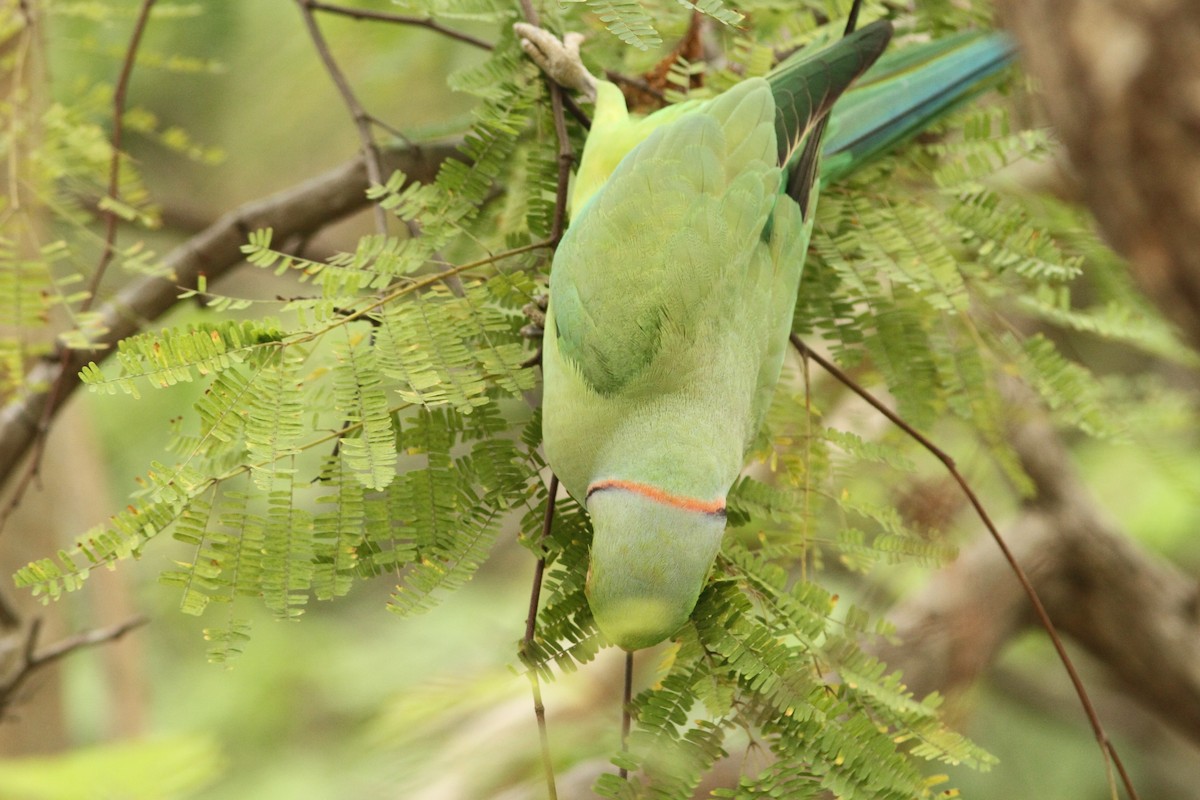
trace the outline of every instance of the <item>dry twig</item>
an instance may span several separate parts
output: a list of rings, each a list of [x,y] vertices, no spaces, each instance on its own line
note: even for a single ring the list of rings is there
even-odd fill
[[[37,650],[41,627],[41,620],[32,621],[24,640],[20,662],[14,671],[0,685],[0,720],[18,698],[20,688],[40,670],[54,663],[77,650],[117,640],[130,631],[146,623],[147,619],[143,617],[137,617],[114,626],[87,631],[68,637],[42,650]]]
[[[959,471],[952,457],[913,427],[834,364],[808,347],[794,332],[790,337],[791,343],[802,357],[811,359],[919,444],[943,464],[965,495],[1001,552],[1008,567],[1019,583],[1040,625],[1047,633],[1072,684],[1108,766],[1115,767],[1130,800],[1138,800],[1138,795],[1118,752],[1106,733],[1083,682],[1033,584],[973,490]]]
[[[454,39],[484,50],[494,50],[494,45],[467,33],[450,28],[438,22],[431,17],[418,17],[366,9],[352,8],[313,0],[306,5],[311,9],[344,16],[357,20],[371,20],[404,25],[424,27]]]

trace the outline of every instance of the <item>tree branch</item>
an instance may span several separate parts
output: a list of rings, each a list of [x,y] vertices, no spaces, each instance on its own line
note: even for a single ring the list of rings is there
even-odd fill
[[[1200,343],[1200,195],[1200,108],[1194,95],[1200,76],[1195,44],[1200,36],[1200,5],[1139,0],[1000,0],[997,4],[1005,23],[1018,39],[1026,68],[1036,77],[1045,97],[1045,110],[1063,142],[1085,202],[1097,218],[1106,239],[1132,262],[1133,274],[1144,290],[1195,346]],[[1200,745],[1200,587],[1195,579],[1137,549],[1096,507],[1071,465],[1065,449],[1044,419],[1032,419],[1016,429],[1014,444],[1038,490],[1038,501],[1027,506],[1009,534],[1061,628],[1107,664],[1128,693]],[[937,615],[944,615],[954,632],[931,647],[933,672],[944,672],[947,686],[968,682],[990,659],[960,655],[978,647],[996,647],[1026,623],[1021,601],[997,592],[987,602],[998,623],[991,642],[970,641],[965,608],[953,604],[982,596],[979,585],[990,583],[996,564],[974,548],[903,607],[905,626],[921,629]]]
[[[425,27],[451,38],[485,50],[494,50],[494,45],[467,33],[450,28],[438,22],[431,17],[417,17],[373,10],[344,7],[314,0],[307,5],[313,9],[344,16],[357,20],[372,20],[404,25]]]
[[[212,281],[243,262],[241,249],[250,230],[272,227],[278,240],[310,234],[366,206],[367,175],[361,157],[290,188],[235,209],[166,255],[162,262],[171,279],[148,277],[130,284],[99,309],[105,333],[97,342],[98,352],[69,351],[65,361],[60,349],[31,369],[25,380],[26,389],[0,410],[0,486],[6,482],[32,445],[39,429],[39,419],[51,420],[79,383],[67,379],[62,394],[52,398],[48,390],[63,374],[76,375],[90,360],[100,362],[112,353],[120,340],[135,333],[176,304],[181,289],[195,288],[200,274]],[[444,159],[456,156],[456,140],[385,152],[387,167],[402,170],[410,180],[430,181]],[[0,516],[0,529],[12,510],[11,504]]]
[[[137,617],[118,625],[79,633],[62,640],[38,652],[37,646],[41,627],[39,619],[31,624],[23,644],[20,664],[13,673],[0,684],[0,720],[16,699],[21,687],[37,672],[77,650],[117,640],[130,631],[146,623],[146,617]]]
[[[143,0],[138,13],[113,96],[113,128],[111,136],[111,155],[106,199],[116,202],[119,198],[120,169],[126,99],[139,45],[148,22],[150,12],[156,0]],[[102,278],[114,255],[117,230],[120,218],[114,209],[109,208],[101,212],[105,218],[104,243],[98,264],[90,279],[87,296],[80,305],[80,312],[87,312],[94,303]]]
[[[1108,736],[1095,710],[1088,692],[1058,634],[1056,626],[1024,569],[1006,540],[1000,533],[978,497],[956,466],[954,460],[943,450],[858,384],[831,362],[808,348],[796,334],[792,333],[789,340],[801,355],[814,361],[910,437],[916,441],[943,464],[973,508],[990,535],[992,542],[1002,555],[1006,568],[1017,581],[1032,613],[1049,638],[1071,682],[1103,755],[1107,766],[1115,768],[1131,800],[1138,800],[1138,796],[1121,758]],[[1116,790],[1114,783],[1113,792],[1115,798]]]
[[[1196,744],[1200,744],[1200,586],[1195,579],[1138,548],[1100,510],[1083,485],[1062,442],[1047,420],[1028,409],[1027,418],[1013,431],[1012,442],[1038,493],[1004,534],[1060,630],[1106,664],[1126,692]],[[892,611],[902,644],[885,647],[880,654],[891,665],[903,670],[910,687],[920,695],[936,689],[955,694],[979,679],[1006,643],[1034,623],[1027,601],[989,541],[980,540],[965,550],[957,560]]]
[[[380,152],[371,130],[371,117],[366,113],[332,55],[313,13],[315,3],[310,0],[296,0],[315,48],[336,88],[350,113],[358,135],[368,178],[371,184],[383,185],[383,178]],[[372,204],[377,233],[387,234],[387,216],[381,204]]]

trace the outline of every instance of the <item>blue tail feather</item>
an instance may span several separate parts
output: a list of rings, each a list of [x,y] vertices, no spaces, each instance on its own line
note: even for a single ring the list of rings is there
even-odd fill
[[[821,168],[822,181],[827,183],[845,176],[863,164],[924,130],[934,121],[962,103],[988,88],[996,77],[1013,61],[1015,50],[1011,40],[999,33],[967,32],[884,55],[839,101],[832,110],[823,148]]]

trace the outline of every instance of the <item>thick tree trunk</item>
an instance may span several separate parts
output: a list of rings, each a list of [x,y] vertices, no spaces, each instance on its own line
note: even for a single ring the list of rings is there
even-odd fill
[[[1184,329],[1193,344],[1200,345],[1200,160],[1200,3],[1193,0],[996,0],[1003,20],[1019,41],[1023,64],[1039,83],[1048,117],[1064,144],[1086,202],[1111,245],[1130,260],[1139,283],[1173,321]]]

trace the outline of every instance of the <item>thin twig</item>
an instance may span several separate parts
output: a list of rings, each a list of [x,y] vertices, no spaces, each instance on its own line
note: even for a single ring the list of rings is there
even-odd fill
[[[543,765],[543,772],[546,780],[548,800],[557,800],[557,792],[554,767],[550,749],[548,733],[545,716],[545,708],[542,697],[539,680],[536,669],[531,668],[528,672],[534,701],[534,709],[538,727],[540,747]]]
[[[563,94],[563,102],[566,109],[581,125],[586,130],[590,130],[592,122],[590,117],[580,108],[576,100],[569,95]]]
[[[531,599],[524,637],[525,644],[532,643],[535,633],[536,619],[545,566],[545,559],[544,554],[539,557],[534,577],[534,581],[531,594]],[[548,490],[547,506],[543,521],[543,525],[539,539],[539,546],[543,545],[550,534],[554,513],[554,503],[559,483],[557,476],[552,473]]]
[[[478,267],[539,249],[553,247],[554,243],[549,239],[514,248],[453,267],[424,277],[414,281],[407,281],[397,289],[379,297],[367,305],[353,312],[347,313],[336,321],[314,332],[305,335],[295,341],[300,342],[313,341],[334,328],[365,317],[368,313],[416,291]]]
[[[312,0],[296,0],[315,48],[350,113],[358,135],[369,182],[376,185],[383,185],[382,167],[379,150],[371,130],[372,117],[362,107],[331,52],[313,13],[318,4]],[[378,233],[387,235],[387,216],[381,204],[373,203],[372,208]]]
[[[611,82],[616,83],[622,83],[632,87],[642,92],[650,95],[659,101],[665,103],[666,99],[664,92],[652,86],[643,78],[633,76],[629,76],[611,69],[605,69],[606,78]]]
[[[541,550],[535,569],[523,643],[523,650],[528,657],[532,658],[532,647],[536,629],[536,621],[546,563],[544,544],[551,532],[559,481],[557,476],[552,473],[548,488],[547,503],[539,543]],[[556,800],[557,794],[553,762],[551,755],[545,712],[536,665],[530,663],[528,671],[534,703],[534,710],[538,728],[544,775],[546,779],[548,796],[552,800]]]
[[[113,202],[118,201],[122,141],[123,137],[123,120],[128,89],[136,59],[137,50],[147,25],[150,11],[156,0],[143,0],[136,19],[130,42],[127,48],[113,97],[113,127],[111,139],[111,153],[107,199]],[[105,233],[104,244],[98,264],[91,277],[88,287],[88,295],[80,304],[80,312],[87,312],[94,303],[102,278],[114,255],[118,223],[120,219],[115,209],[109,208],[105,213]]]
[[[75,376],[67,367],[74,351],[64,346],[58,356],[61,370],[46,395],[47,399],[36,424],[30,459],[8,502],[0,516],[0,532],[12,513],[20,504],[29,487],[39,476],[51,420],[61,401],[70,392],[64,387]],[[106,197],[113,202],[118,201],[123,121],[126,99],[139,45],[148,22],[150,11],[156,0],[143,0],[134,27],[114,92],[109,181]],[[95,302],[101,281],[114,256],[119,217],[114,207],[105,211],[105,237],[99,260],[87,286],[87,294],[78,307],[80,313],[89,311]],[[32,20],[31,14],[25,8],[27,19]]]
[[[1047,633],[1072,683],[1106,761],[1116,767],[1129,798],[1139,800],[1139,796],[1114,746],[1107,735],[1084,685],[1060,637],[1041,600],[1024,570],[1017,561],[976,494],[959,471],[952,457],[913,427],[834,364],[807,346],[794,332],[789,338],[792,344],[803,358],[810,358],[918,443],[942,463],[959,486],[996,543],[1028,598],[1041,625]]]
[[[533,6],[532,0],[520,0],[520,4],[524,18],[530,24],[534,26],[540,26],[540,21],[537,12]]]
[[[625,657],[622,705],[621,752],[627,755],[629,751],[629,737],[632,719],[632,685],[633,663],[633,651],[626,651]],[[628,780],[628,771],[626,767],[620,766],[618,772],[619,777],[624,780]]]
[[[80,649],[114,641],[149,621],[144,617],[139,616],[118,625],[84,632],[66,638],[38,652],[37,645],[41,630],[41,619],[36,619],[32,622],[23,647],[21,667],[0,687],[0,718],[16,699],[19,690],[36,672],[49,665]]]
[[[383,120],[372,115],[368,115],[370,122],[374,125],[393,135],[405,145],[411,147],[419,147],[418,143],[402,131]]]
[[[557,247],[565,228],[567,193],[573,156],[564,115],[564,97],[562,88],[552,80],[548,81],[555,129],[558,145],[559,172],[557,178],[555,206],[550,239],[552,250]],[[534,708],[538,721],[542,746],[543,764],[550,800],[557,798],[553,764],[550,756],[544,709],[536,669],[530,668],[533,691]],[[545,565],[543,554],[536,569],[526,633],[527,645],[532,643],[537,605]],[[543,529],[543,538],[549,534],[558,482],[557,476],[552,475],[549,492],[547,513]],[[532,4],[532,0],[519,0],[526,21],[536,27],[539,23],[538,15]]]
[[[590,121],[564,93],[563,88],[547,76],[551,103],[553,120],[558,147],[558,174],[557,178],[555,206],[550,238],[556,247],[565,230],[566,214],[570,173],[574,158],[566,125],[564,110],[565,106],[570,105],[574,114],[581,119],[585,125],[590,127]],[[538,25],[538,16],[532,5],[531,0],[521,0],[522,9],[527,21],[532,25]]]
[[[564,231],[570,167],[573,159],[563,111],[563,90],[554,82],[549,80],[549,86],[553,117],[558,144],[559,166],[554,214],[550,237],[551,247],[555,249]],[[536,669],[530,669],[535,711],[537,717],[542,745],[543,764],[549,796],[553,800],[557,797],[553,764],[550,756],[544,709]],[[526,633],[526,644],[532,643],[537,607],[545,561],[542,555],[536,569]],[[558,482],[557,476],[551,476],[547,513],[543,529],[543,538],[549,534]],[[539,25],[538,15],[530,0],[520,0],[524,16],[527,22],[533,25]]]
[[[565,227],[568,188],[571,168],[574,162],[574,158],[566,128],[563,103],[564,97],[562,90],[556,84],[552,84],[551,95],[552,112],[558,144],[558,173],[556,187],[556,197],[550,239],[556,245],[561,240]]]
[[[373,10],[350,8],[313,0],[307,5],[312,9],[345,16],[358,20],[370,20],[424,27],[454,39],[484,50],[494,50],[494,45],[470,34],[447,27],[430,17],[417,17]]]

